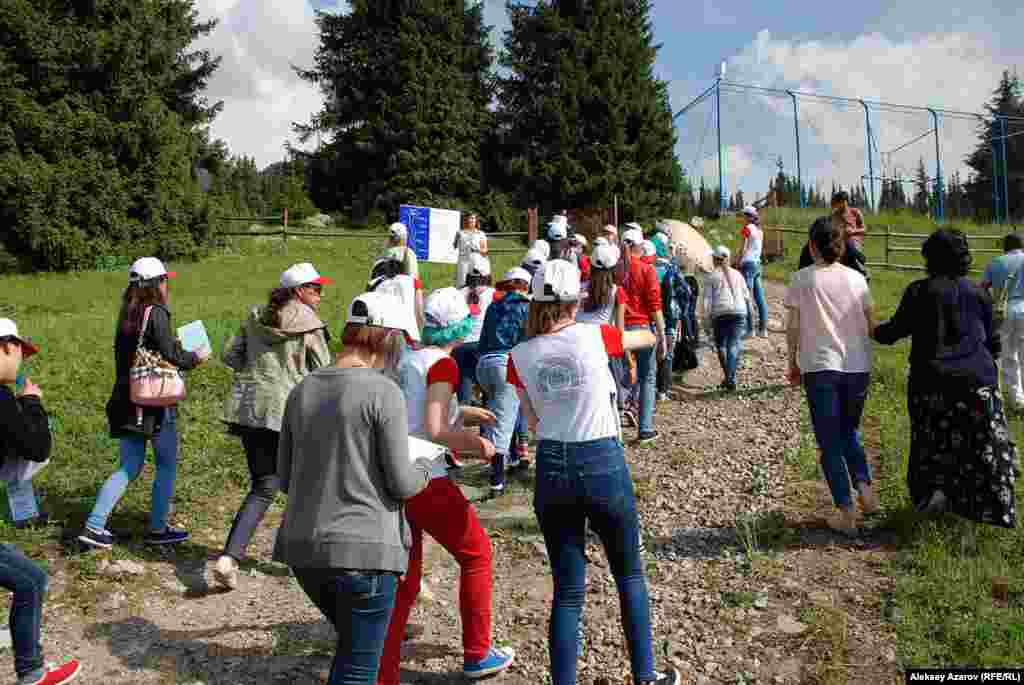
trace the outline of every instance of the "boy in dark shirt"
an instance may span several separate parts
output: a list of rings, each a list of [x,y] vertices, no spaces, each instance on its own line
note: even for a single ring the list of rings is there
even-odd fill
[[[40,639],[41,614],[47,583],[47,573],[10,544],[0,544],[0,586],[14,592],[11,608],[10,624],[16,671],[19,685],[59,685],[72,681],[82,667],[76,659],[52,668],[44,665]],[[38,348],[25,338],[20,337],[15,323],[9,319],[0,319],[0,466],[11,459],[20,458],[35,462],[44,462],[50,457],[51,437],[46,413],[41,403],[42,391],[30,380],[26,380],[20,395],[15,396],[9,386],[15,383],[22,360],[38,352]]]

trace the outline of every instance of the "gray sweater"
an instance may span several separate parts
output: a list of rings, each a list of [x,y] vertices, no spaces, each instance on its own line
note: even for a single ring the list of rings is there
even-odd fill
[[[429,465],[424,461],[410,462],[408,447],[408,422],[404,397],[398,385],[377,370],[328,367],[315,371],[300,382],[288,397],[281,428],[277,472],[289,497],[273,554],[275,560],[297,568],[336,568],[406,573],[411,536],[401,504],[424,489],[430,480]]]

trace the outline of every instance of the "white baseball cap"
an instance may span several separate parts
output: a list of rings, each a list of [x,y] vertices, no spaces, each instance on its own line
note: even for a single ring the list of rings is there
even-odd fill
[[[636,230],[642,232],[643,230],[641,225],[635,222],[632,222],[625,224],[626,228]]]
[[[624,243],[634,245],[640,245],[645,241],[642,232],[636,228],[631,228],[623,233],[621,240]]]
[[[514,267],[508,271],[503,275],[502,280],[504,282],[515,280],[523,281],[529,284],[533,280],[529,272],[521,267]]]
[[[729,249],[723,245],[719,245],[712,250],[712,257],[718,259],[724,259],[728,260],[731,256],[731,253]]]
[[[137,283],[161,277],[172,278],[176,276],[176,272],[168,272],[163,262],[157,258],[151,257],[145,257],[137,260],[131,265],[129,272],[129,283]]]
[[[643,257],[647,257],[656,256],[656,248],[654,244],[651,240],[644,240],[641,244]]]
[[[557,241],[564,240],[568,237],[567,223],[552,221],[547,226],[547,236],[550,241]]]
[[[748,205],[742,209],[742,214],[748,217],[751,217],[756,219],[760,217],[757,209],[753,205]]]
[[[529,251],[534,251],[539,252],[545,261],[550,257],[550,244],[545,240],[538,239],[530,246]]]
[[[611,244],[607,238],[603,236],[598,236],[594,241],[595,248],[602,246],[610,246]]]
[[[539,268],[547,261],[547,257],[540,251],[532,247],[526,254],[522,263],[523,266],[530,266],[534,268]]]
[[[473,253],[470,258],[468,274],[477,276],[486,277],[491,275],[491,265],[488,258],[478,253]]]
[[[22,356],[26,359],[39,352],[39,348],[35,345],[27,338],[20,335],[14,321],[7,318],[0,318],[0,341],[14,341],[19,343],[22,348]]]
[[[426,326],[434,328],[443,328],[453,324],[461,322],[470,316],[471,312],[463,294],[454,287],[446,287],[434,291],[427,298],[424,304],[424,315]]]
[[[420,334],[413,314],[407,306],[396,296],[388,293],[378,292],[367,292],[356,297],[349,306],[346,322],[350,324],[396,329],[405,332],[412,341],[420,341]]]
[[[300,263],[292,266],[281,274],[280,281],[281,288],[294,288],[309,284],[318,284],[322,285],[334,283],[332,279],[320,275],[316,270],[311,263]]]
[[[390,224],[389,231],[391,237],[406,240],[408,236],[408,230],[404,223],[398,222]]]
[[[621,256],[621,252],[618,247],[607,243],[600,245],[595,240],[595,247],[591,257],[591,262],[592,268],[603,270],[613,269],[618,263]]]
[[[588,242],[585,236],[581,234],[577,233],[572,236],[572,241],[580,245],[585,248],[588,246]]]
[[[576,301],[580,298],[581,286],[580,271],[575,265],[565,260],[556,259],[545,263],[543,268],[536,273],[533,279],[531,288],[534,302],[567,302]]]

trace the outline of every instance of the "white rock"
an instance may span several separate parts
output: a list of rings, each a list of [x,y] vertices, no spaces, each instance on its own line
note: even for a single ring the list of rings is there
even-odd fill
[[[780,614],[777,619],[776,626],[779,631],[789,635],[798,635],[802,633],[807,629],[806,625],[798,621],[790,615],[784,614]]]

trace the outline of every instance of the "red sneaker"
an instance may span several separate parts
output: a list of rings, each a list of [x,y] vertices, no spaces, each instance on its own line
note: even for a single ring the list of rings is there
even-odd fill
[[[42,678],[36,681],[31,685],[62,685],[70,682],[74,680],[81,670],[81,663],[77,660],[71,660],[60,666],[47,665],[46,670]]]

